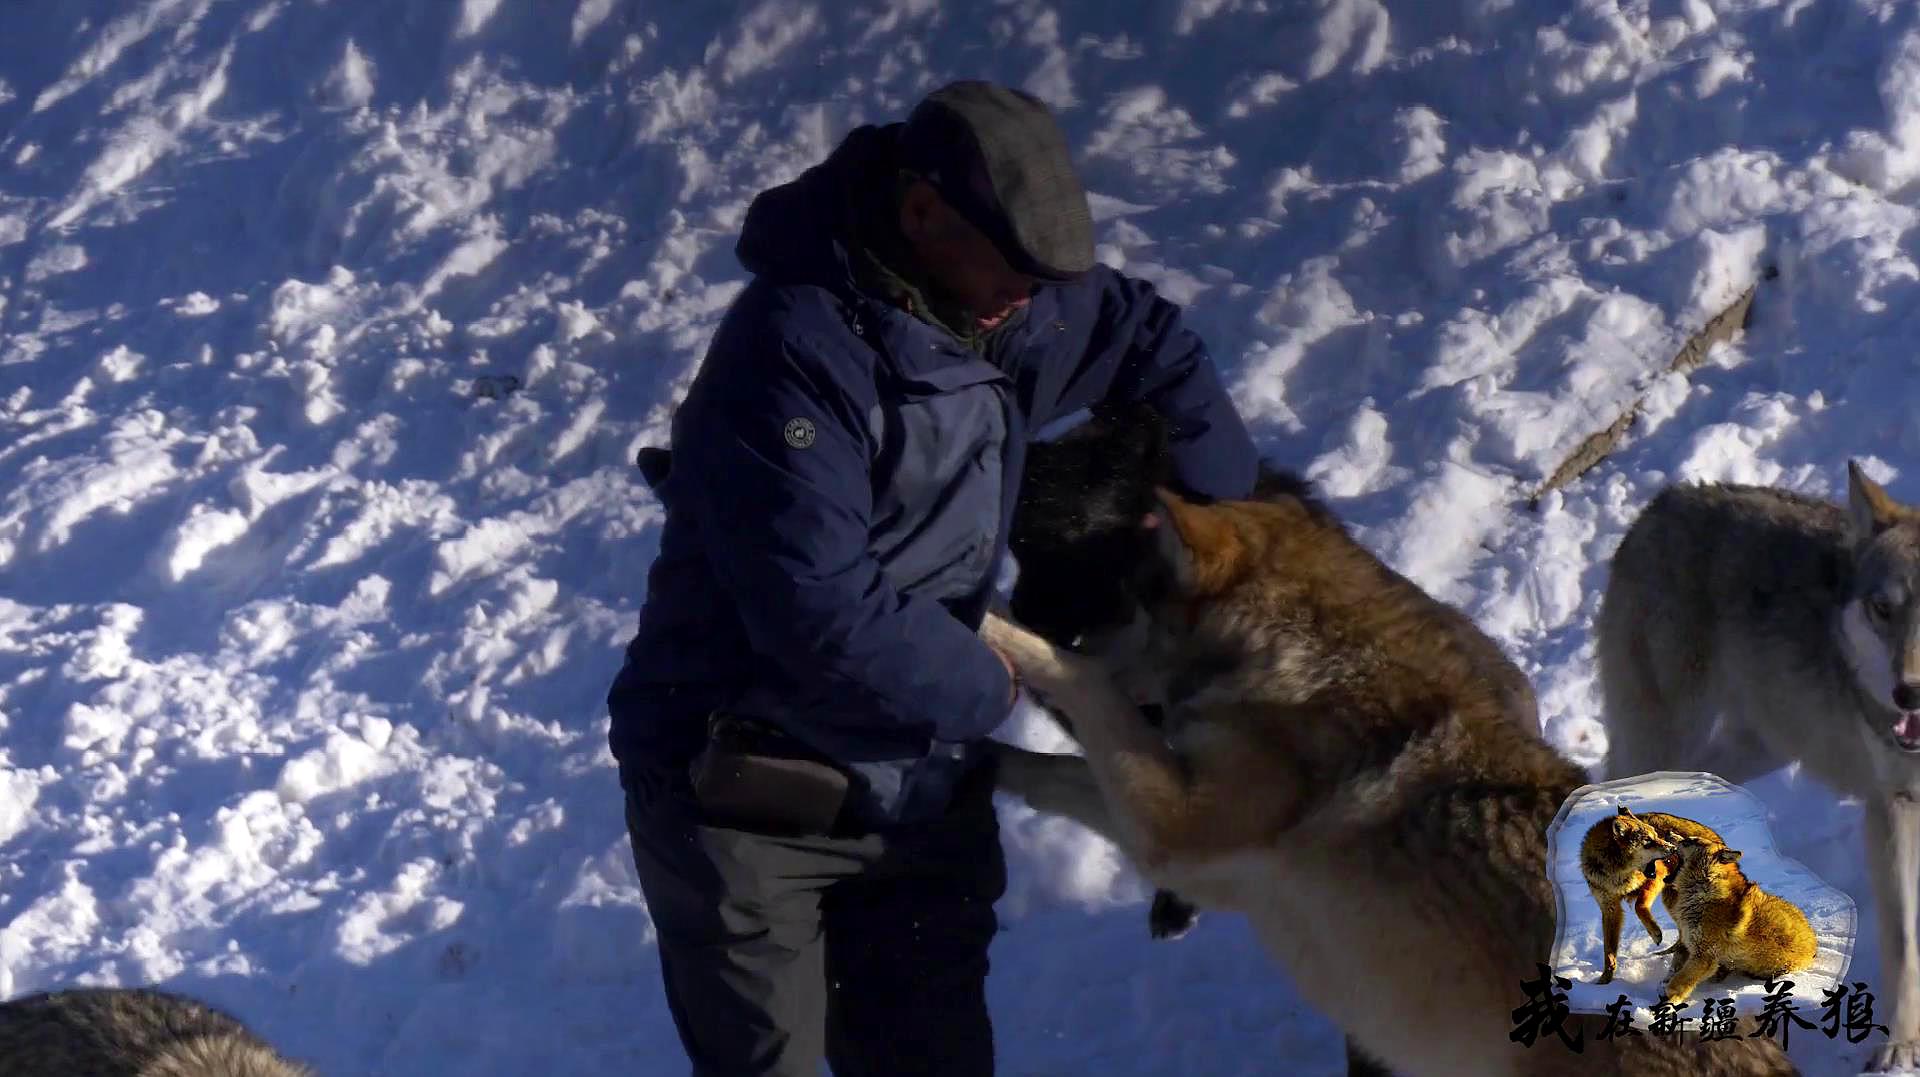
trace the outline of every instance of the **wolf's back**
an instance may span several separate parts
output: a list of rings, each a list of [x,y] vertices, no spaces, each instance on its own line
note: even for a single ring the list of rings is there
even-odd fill
[[[307,1069],[287,1062],[230,1015],[182,996],[146,988],[79,988],[28,996],[0,1003],[0,1073],[10,1077],[312,1077]]]

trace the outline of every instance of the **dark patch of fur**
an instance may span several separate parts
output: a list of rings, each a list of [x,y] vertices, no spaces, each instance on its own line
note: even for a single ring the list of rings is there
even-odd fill
[[[1008,546],[1020,570],[1009,604],[1014,619],[1058,645],[1069,646],[1083,633],[1126,623],[1134,607],[1113,572],[1140,559],[1140,521],[1154,509],[1154,486],[1171,480],[1163,425],[1149,408],[1101,407],[1085,422],[1056,440],[1029,445]]]
[[[1177,939],[1183,937],[1198,921],[1198,910],[1172,892],[1158,889],[1153,896],[1148,915],[1150,934],[1155,939]]]
[[[1020,571],[1008,605],[1015,620],[1058,646],[1070,646],[1080,635],[1117,629],[1130,622],[1142,591],[1152,589],[1152,583],[1138,574],[1150,565],[1151,536],[1142,529],[1142,520],[1156,508],[1156,488],[1165,486],[1189,501],[1211,501],[1176,480],[1167,447],[1166,421],[1149,404],[1130,403],[1095,406],[1089,419],[1055,440],[1030,445],[1009,541]],[[1310,482],[1297,474],[1263,462],[1251,498],[1258,500],[1297,499],[1315,518],[1338,528],[1339,522],[1316,497]]]

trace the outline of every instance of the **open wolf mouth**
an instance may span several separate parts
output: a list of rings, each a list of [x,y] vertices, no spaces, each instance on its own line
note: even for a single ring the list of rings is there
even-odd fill
[[[1892,727],[1892,736],[1898,746],[1905,752],[1920,752],[1920,711],[1904,711]]]

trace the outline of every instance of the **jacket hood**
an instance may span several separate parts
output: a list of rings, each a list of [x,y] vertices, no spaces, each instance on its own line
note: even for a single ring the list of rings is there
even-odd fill
[[[886,190],[892,174],[897,135],[903,124],[896,123],[885,126],[865,125],[854,129],[826,159],[787,183],[763,191],[749,204],[735,254],[747,272],[783,283],[814,284],[842,291],[851,287],[854,277],[849,248],[854,230],[857,193],[869,190]]]

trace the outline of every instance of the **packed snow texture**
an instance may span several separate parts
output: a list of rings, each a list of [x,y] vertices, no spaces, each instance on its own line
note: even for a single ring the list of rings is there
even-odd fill
[[[1662,898],[1652,911],[1663,932],[1663,942],[1654,942],[1633,912],[1631,900],[1621,904],[1623,921],[1614,981],[1603,986],[1596,983],[1605,966],[1600,910],[1582,876],[1581,844],[1591,827],[1616,817],[1621,804],[1637,814],[1662,812],[1699,822],[1718,833],[1728,848],[1741,854],[1736,866],[1761,891],[1789,900],[1805,914],[1818,942],[1815,957],[1806,969],[1780,977],[1793,985],[1782,993],[1806,1016],[1817,1015],[1828,993],[1844,985],[1856,942],[1857,914],[1854,899],[1779,852],[1760,801],[1736,785],[1707,773],[1658,772],[1584,787],[1567,800],[1550,830],[1549,873],[1556,890],[1559,916],[1551,966],[1555,974],[1574,981],[1566,1001],[1575,1012],[1603,1013],[1624,994],[1630,1001],[1638,1027],[1651,1026],[1660,988],[1669,975],[1675,958],[1653,954],[1678,940],[1678,929]],[[1685,1015],[1698,1016],[1708,1000],[1733,999],[1735,1014],[1760,1014],[1767,1004],[1766,980],[1733,973],[1724,983],[1703,982],[1692,992]]]
[[[1316,479],[1369,548],[1486,627],[1536,683],[1546,734],[1581,763],[1603,765],[1607,733],[1594,685],[1590,628],[1610,551],[1638,507],[1673,479],[1738,479],[1837,496],[1849,455],[1911,500],[1920,440],[1909,389],[1920,370],[1915,191],[1920,178],[1920,8],[1900,0],[1160,0],[863,0],[852,2],[14,0],[0,6],[0,997],[71,983],[162,982],[231,1008],[288,1051],[333,1074],[681,1072],[605,739],[604,693],[633,625],[662,517],[629,462],[655,442],[743,274],[731,250],[748,200],[823,157],[853,124],[898,119],[925,90],[964,75],[1022,84],[1058,105],[1093,196],[1099,256],[1186,304],[1266,452]],[[1339,1073],[1340,1040],[1231,916],[1210,916],[1176,944],[1147,940],[1142,882],[1104,841],[1011,801],[1001,805],[1012,874],[989,989],[1004,1073]],[[1781,850],[1861,902],[1853,976],[1881,986],[1855,805],[1784,769],[1754,784]],[[1531,510],[1525,502],[1569,451],[1643,392],[1646,406],[1618,453]],[[1754,284],[1752,325],[1685,380],[1661,372],[1689,334]],[[1810,1074],[1852,1074],[1873,1046],[1797,1035],[1792,1051]],[[1004,735],[1061,743],[1026,710]]]

